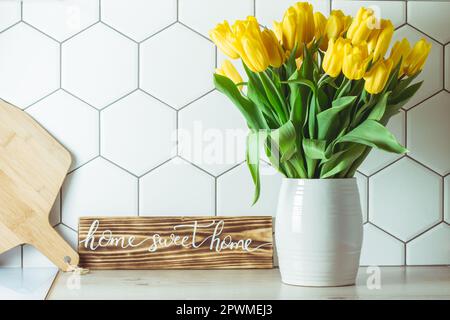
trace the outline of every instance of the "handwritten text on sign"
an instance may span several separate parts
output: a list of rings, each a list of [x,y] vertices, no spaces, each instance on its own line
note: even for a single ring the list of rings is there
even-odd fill
[[[85,217],[80,219],[79,234],[79,242],[80,264],[84,267],[95,269],[214,269],[237,268],[271,268],[273,251],[272,244],[272,217],[122,217],[118,218],[102,217]]]

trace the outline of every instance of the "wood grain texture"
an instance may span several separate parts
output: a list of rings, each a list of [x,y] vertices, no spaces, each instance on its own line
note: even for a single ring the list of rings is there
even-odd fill
[[[23,244],[31,244],[44,254],[56,265],[65,272],[68,267],[64,257],[68,257],[75,266],[78,262],[78,255],[60,236],[52,227],[49,222],[49,214],[71,163],[71,157],[68,151],[63,147],[44,129],[25,112],[12,105],[0,100],[0,241],[0,254],[16,246]]]
[[[81,217],[79,223],[79,245],[80,265],[85,268],[96,269],[224,269],[273,268],[273,256],[272,217]],[[215,250],[218,244],[228,241],[230,237],[233,242],[242,244],[245,239],[251,239],[250,250],[246,251],[241,247],[232,249],[226,248],[219,252]],[[148,250],[154,243],[155,235],[159,235],[162,241],[169,241],[166,246],[158,245],[156,251]],[[170,242],[174,235],[182,237],[187,236],[186,246],[176,245]],[[220,235],[213,237],[215,227],[219,221],[223,221],[223,228]],[[92,237],[88,236],[92,223],[97,220],[98,227]],[[130,237],[134,237],[134,243],[139,245],[132,247],[126,246]],[[192,225],[196,220],[198,224],[194,238]],[[103,246],[98,246],[100,237],[104,232],[105,236],[101,242]],[[179,227],[174,231],[176,225],[191,225],[188,227]],[[119,242],[109,241],[105,239],[120,239]],[[193,239],[196,245],[192,246]]]

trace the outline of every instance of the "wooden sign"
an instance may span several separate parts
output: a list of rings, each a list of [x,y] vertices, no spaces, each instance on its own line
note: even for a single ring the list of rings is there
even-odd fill
[[[212,217],[81,217],[79,224],[79,245],[80,265],[85,268],[96,269],[230,269],[273,268],[273,258],[272,217]]]

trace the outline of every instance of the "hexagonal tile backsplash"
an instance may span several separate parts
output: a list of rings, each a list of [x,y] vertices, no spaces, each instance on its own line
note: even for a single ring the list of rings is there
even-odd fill
[[[261,199],[256,206],[251,206],[253,188],[239,141],[232,145],[233,155],[228,158],[230,148],[217,138],[225,131],[239,130],[245,133],[245,123],[230,102],[213,89],[212,72],[223,57],[207,37],[208,30],[221,20],[242,18],[255,14],[262,25],[271,25],[271,19],[281,19],[282,11],[297,0],[2,0],[0,6],[0,98],[17,105],[31,115],[69,149],[75,159],[51,215],[51,222],[69,243],[75,244],[78,217],[84,215],[275,215],[277,196],[281,178],[263,162]],[[365,224],[361,265],[413,265],[450,264],[450,92],[450,35],[449,30],[450,2],[424,1],[379,1],[313,0],[314,8],[326,14],[336,8],[353,15],[361,5],[373,7],[381,17],[392,19],[398,31],[396,37],[407,37],[414,41],[424,36],[434,45],[421,79],[426,81],[418,94],[389,125],[398,139],[406,144],[411,153],[402,157],[374,151],[357,173]],[[51,263],[30,246],[23,246],[0,255],[0,266],[44,266]],[[198,127],[206,131],[200,150],[189,150],[189,139],[196,139]],[[209,153],[212,163],[197,161],[196,152]],[[213,162],[216,158],[223,161],[219,166]],[[175,128],[182,129],[177,136]]]

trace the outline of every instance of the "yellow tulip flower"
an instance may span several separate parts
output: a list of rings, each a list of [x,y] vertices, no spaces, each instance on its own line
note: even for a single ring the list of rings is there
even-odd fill
[[[394,32],[394,27],[391,21],[382,19],[379,22],[380,28],[374,29],[370,35],[368,40],[368,44],[369,52],[373,54],[373,60],[376,61],[380,58],[384,57],[385,54],[388,48]]]
[[[338,38],[336,41],[332,39],[329,40],[328,47],[323,59],[322,66],[323,70],[331,77],[337,77],[341,71],[343,62],[344,52],[344,47],[346,43],[349,43],[349,40],[341,38]]]
[[[264,44],[261,31],[258,23],[255,17],[250,16],[244,21],[239,20],[234,23],[232,27],[233,33],[234,35],[233,46],[247,67],[254,72],[262,72],[270,65],[269,55]]]
[[[296,57],[300,56],[302,52],[304,43],[308,44],[314,38],[315,30],[313,8],[309,3],[304,2],[300,2],[288,8],[285,13],[281,22],[274,22],[274,27],[275,33],[282,44],[285,50],[293,51],[292,50],[296,44],[297,46]]]
[[[296,11],[291,6],[285,13],[282,21],[277,25],[275,21],[274,24],[275,28],[281,28],[281,41],[285,49],[292,51],[295,45],[296,41],[296,30],[297,30]]]
[[[214,29],[210,30],[209,35],[212,41],[216,44],[219,49],[229,57],[233,59],[239,58],[239,55],[232,44],[234,37],[232,31],[228,22],[224,21],[223,23],[217,25]]]
[[[325,16],[321,13],[319,12],[315,12],[314,14],[315,34],[315,38],[317,42],[320,39],[321,42],[319,48],[324,51],[327,49],[328,43],[328,39],[326,33],[326,28],[327,20]]]
[[[250,70],[257,72],[263,71],[268,67],[270,62],[268,53],[263,42],[261,31],[258,23],[255,17],[250,16],[245,20],[237,20],[230,29],[230,27],[227,21],[216,26],[216,28],[210,31],[210,36],[214,43],[226,54],[231,58],[235,59],[240,57]]]
[[[313,16],[314,19],[315,31],[314,35],[316,39],[322,38],[325,33],[325,29],[327,21],[326,17],[320,12],[315,12]]]
[[[361,7],[358,12],[356,16],[353,20],[347,32],[347,38],[351,40],[353,45],[357,45],[364,41],[366,42],[376,25],[376,21],[373,10]]]
[[[293,6],[297,13],[297,17],[299,25],[301,28],[297,34],[297,40],[301,43],[308,43],[314,38],[315,30],[313,10],[313,6],[306,2],[298,2]]]
[[[328,41],[331,39],[335,40],[339,37],[343,35],[348,28],[352,20],[351,16],[347,16],[340,10],[332,10],[332,11],[328,19],[327,19],[319,12],[314,13],[315,31],[315,39],[323,38],[320,45],[320,50],[326,51],[328,46]]]
[[[391,50],[390,54],[389,59],[393,61],[393,65],[395,68],[400,61],[401,58],[402,60],[402,65],[400,66],[399,75],[397,76],[401,77],[404,73],[404,69],[406,65],[406,58],[409,54],[411,51],[411,47],[409,41],[405,38],[404,38],[400,41],[395,42]]]
[[[350,43],[346,43],[344,47],[344,56],[343,60],[342,71],[347,78],[353,80],[357,80],[361,79],[364,75],[370,60],[373,58],[368,54],[367,44],[364,42],[359,45],[352,46]]]
[[[283,43],[283,31],[282,24],[280,22],[274,21],[273,22],[273,30],[280,43]],[[290,50],[288,49],[286,49],[286,52]]]
[[[246,30],[247,30],[247,26],[249,22],[249,18],[248,16],[246,20],[236,20],[233,24],[231,30],[232,28],[232,31],[234,39],[240,37],[245,34]]]
[[[368,39],[367,40],[368,51],[371,53],[373,53],[375,49],[377,43],[378,37],[380,33],[380,29],[374,29],[371,33]]]
[[[365,81],[365,87],[364,85],[365,90],[371,94],[377,94],[381,92],[385,86],[389,77],[393,64],[392,60],[388,59],[389,60],[380,59],[371,67],[364,77]]]
[[[262,33],[262,40],[267,51],[269,59],[270,65],[274,67],[280,67],[284,63],[285,59],[285,54],[274,32],[269,29],[265,29]]]
[[[241,50],[240,54],[243,61],[253,72],[261,72],[267,69],[270,63],[268,54],[262,41],[258,41],[251,37],[247,36],[243,36],[240,40],[241,40]]]
[[[326,34],[328,39],[336,39],[344,34],[345,31],[347,31],[352,21],[352,20],[351,16],[347,16],[340,10],[332,10],[326,24]]]
[[[429,53],[431,49],[431,43],[427,43],[425,39],[420,39],[414,46],[411,51],[408,55],[405,62],[405,71],[404,69],[406,75],[410,76],[414,75],[420,71],[421,71],[425,63]]]
[[[241,83],[243,82],[242,78],[239,73],[234,66],[229,60],[224,60],[221,67],[216,69],[215,73],[224,76],[228,77],[231,80],[236,84]],[[240,90],[243,86],[239,86]]]

